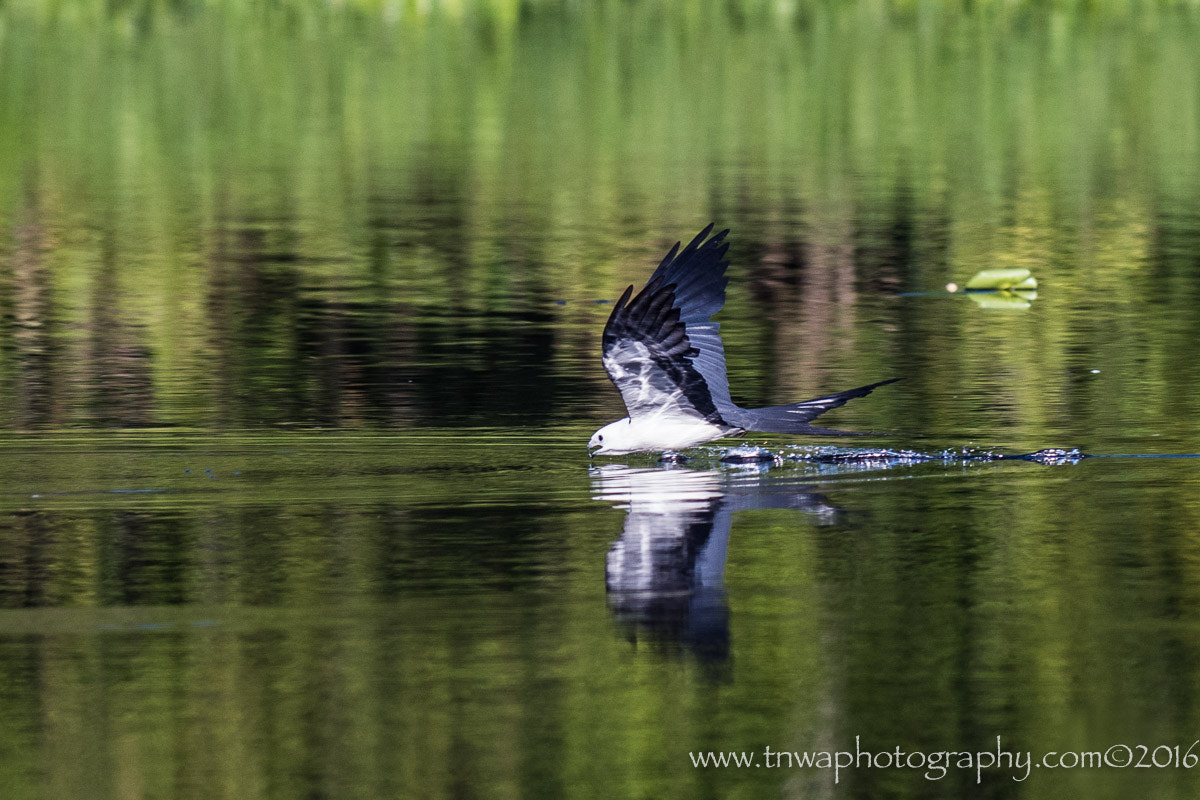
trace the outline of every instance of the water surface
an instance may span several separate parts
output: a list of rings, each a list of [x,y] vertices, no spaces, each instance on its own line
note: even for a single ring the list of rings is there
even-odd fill
[[[1187,9],[1003,7],[960,11],[920,4],[514,5],[102,4],[21,1],[0,7],[0,776],[5,798],[1026,796],[1194,797],[1194,769],[1036,769],[1021,783],[1003,769],[928,779],[917,770],[824,770],[692,767],[694,752],[845,749],[963,750],[1102,751],[1114,744],[1190,747],[1199,734],[1200,458],[1086,458],[1059,464],[961,457],[1070,447],[1104,457],[1200,453],[1200,26]],[[835,444],[912,451],[928,459],[790,460],[758,467],[723,464],[716,445],[675,466],[644,456],[588,462],[587,436],[624,412],[597,359],[609,301],[712,219],[731,230],[729,303],[721,316],[734,398],[746,405],[783,403],[896,376],[903,378],[821,421],[877,435]],[[993,267],[1028,267],[1040,281],[1036,299],[993,303],[943,289]],[[802,453],[795,438],[755,437],[778,453]]]

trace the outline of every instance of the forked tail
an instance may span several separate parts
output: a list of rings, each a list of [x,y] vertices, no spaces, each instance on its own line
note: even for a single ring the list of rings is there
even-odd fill
[[[871,435],[866,433],[860,433],[822,428],[806,424],[831,409],[844,405],[849,400],[869,395],[876,388],[898,381],[900,377],[882,381],[801,402],[756,409],[744,409],[739,426],[746,430],[765,433],[802,434],[836,436]]]

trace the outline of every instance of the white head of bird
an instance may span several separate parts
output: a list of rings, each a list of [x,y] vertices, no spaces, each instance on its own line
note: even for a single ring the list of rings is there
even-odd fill
[[[607,424],[595,432],[591,437],[588,444],[589,456],[599,454],[622,454],[632,452],[636,449],[629,446],[633,443],[628,441],[631,420],[628,416],[620,420]]]

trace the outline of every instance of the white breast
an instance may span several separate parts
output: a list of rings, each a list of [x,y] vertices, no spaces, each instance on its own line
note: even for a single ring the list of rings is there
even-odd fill
[[[658,451],[684,449],[723,437],[730,429],[697,419],[679,419],[667,420],[660,417],[641,417],[636,420],[631,420],[624,433],[621,444],[630,451],[639,450]]]

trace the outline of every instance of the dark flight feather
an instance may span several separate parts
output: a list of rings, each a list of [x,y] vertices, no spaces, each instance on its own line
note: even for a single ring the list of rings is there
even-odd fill
[[[819,428],[806,424],[823,413],[899,379],[895,378],[797,403],[757,409],[740,408],[731,399],[720,325],[710,319],[725,305],[727,229],[708,237],[714,227],[711,223],[684,248],[677,242],[662,260],[643,289],[633,297],[633,286],[628,287],[614,306],[603,334],[603,364],[621,393],[631,417],[662,410],[663,404],[676,406],[672,411],[736,429],[773,433],[804,433],[824,435],[856,435],[848,432]]]
[[[704,377],[691,363],[699,351],[691,344],[677,306],[673,286],[655,277],[631,301],[633,286],[628,287],[613,308],[602,337],[603,362],[614,384],[621,394],[631,418],[668,409],[668,416],[678,415],[723,424]]]

